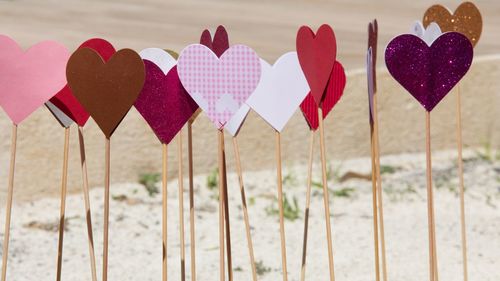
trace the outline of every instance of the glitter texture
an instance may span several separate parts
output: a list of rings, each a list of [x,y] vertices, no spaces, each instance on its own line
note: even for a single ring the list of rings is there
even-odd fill
[[[450,32],[442,35],[429,47],[423,40],[414,35],[407,34],[401,35],[393,39],[388,45],[385,54],[385,59],[387,67],[392,76],[421,103],[427,111],[431,111],[459,81],[466,73],[470,67],[473,56],[473,49],[469,40],[462,34],[455,32]]]
[[[168,144],[182,128],[185,124],[198,108],[198,106],[185,90],[180,82],[176,65],[165,75],[157,65],[150,61],[144,60],[146,75],[145,83],[141,92],[134,104],[136,108],[152,129],[162,143]]]
[[[480,12],[474,4],[470,2],[464,2],[458,7],[452,15],[448,9],[440,5],[432,5],[425,13],[423,19],[423,24],[426,28],[430,23],[435,22],[437,23],[443,32],[450,32],[455,31],[464,34],[471,42],[474,47],[478,43],[482,30],[482,17]]]

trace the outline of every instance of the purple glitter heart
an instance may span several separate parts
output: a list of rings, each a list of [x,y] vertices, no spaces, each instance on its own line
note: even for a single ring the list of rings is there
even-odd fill
[[[135,103],[136,108],[150,126],[161,142],[167,144],[172,140],[198,108],[196,103],[184,89],[179,79],[176,65],[165,75],[159,67],[154,63],[144,59],[146,74],[146,79],[142,90]]]
[[[462,34],[455,32],[449,32],[442,35],[429,47],[423,40],[414,35],[407,34],[401,35],[393,39],[388,45],[385,54],[385,59],[387,67],[392,76],[412,95],[421,103],[426,110],[430,112],[460,80],[466,73],[471,66],[473,55],[473,48],[469,40]]]

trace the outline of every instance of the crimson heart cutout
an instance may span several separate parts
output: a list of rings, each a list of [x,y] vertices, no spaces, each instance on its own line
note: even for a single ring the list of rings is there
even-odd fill
[[[329,113],[340,99],[342,97],[346,83],[346,77],[344,69],[340,62],[336,61],[333,68],[330,80],[325,91],[325,96],[321,106],[322,110],[323,119],[325,119]],[[309,93],[301,104],[300,107],[303,114],[311,130],[316,131],[319,125],[318,114],[318,107],[310,91]]]
[[[296,43],[296,47],[299,60],[302,69],[310,87],[312,96],[317,105],[321,104],[334,64],[336,60],[336,51],[337,51],[335,35],[333,30],[329,25],[323,24],[318,30],[316,34],[307,26],[302,26],[297,33]]]
[[[56,106],[60,110],[80,126],[83,127],[89,119],[90,115],[84,108],[76,98],[71,91],[67,84],[59,93],[50,99],[50,102]],[[86,41],[81,44],[78,49],[85,48],[89,48],[94,50],[107,62],[116,51],[112,44],[107,41],[103,39],[98,38],[94,38]]]
[[[161,69],[154,63],[145,59],[144,61],[146,76],[145,82],[142,90],[134,104],[136,108],[153,130],[162,143],[168,144],[182,128],[184,125],[198,109],[196,102],[192,99],[181,84],[177,71],[177,66],[175,66],[165,75]]]
[[[216,30],[216,31],[212,40],[210,31],[208,29],[204,30],[201,36],[200,40],[200,44],[204,45],[214,52],[218,56],[216,57],[221,57],[224,52],[229,48],[229,41],[227,32],[224,26],[219,25]]]

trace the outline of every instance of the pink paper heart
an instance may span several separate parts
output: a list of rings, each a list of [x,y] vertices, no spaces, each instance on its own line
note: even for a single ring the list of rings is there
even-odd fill
[[[161,69],[154,63],[148,60],[144,60],[146,75],[146,79],[142,90],[134,104],[136,108],[153,130],[162,143],[168,144],[182,128],[198,108],[197,104],[192,99],[184,89],[179,79],[176,65],[165,75]]]
[[[227,122],[237,111],[255,89],[260,81],[261,73],[261,69],[260,60],[257,54],[249,47],[242,45],[235,45],[222,54],[223,55],[219,58],[206,46],[199,44],[194,44],[185,48],[181,53],[179,57],[177,67],[180,80],[187,91],[218,129],[222,129]]]
[[[19,124],[34,111],[41,106],[65,86],[66,82],[66,64],[69,58],[70,54],[64,46],[54,41],[43,41],[33,46],[24,52],[17,43],[7,36],[0,35],[0,105],[5,111],[14,124]]]

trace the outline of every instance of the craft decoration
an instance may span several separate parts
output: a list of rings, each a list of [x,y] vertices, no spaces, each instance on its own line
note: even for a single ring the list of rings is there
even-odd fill
[[[139,52],[140,57],[144,60],[147,60],[154,63],[158,67],[159,67],[166,76],[170,70],[175,66],[177,62],[175,57],[175,54],[173,55],[167,51],[159,48],[148,48]],[[174,51],[169,51],[172,52]],[[146,76],[147,78],[147,73]]]
[[[88,48],[83,48],[75,51],[70,58],[68,62],[67,69],[68,85],[75,96],[96,122],[107,138],[111,136],[131,107],[142,89],[145,78],[145,74],[144,63],[138,54],[132,50],[128,49],[123,49],[117,52],[106,62],[103,59],[96,51]]]
[[[200,43],[208,48],[213,51],[213,52],[217,57],[221,57],[224,52],[229,48],[229,41],[227,32],[224,26],[219,25],[216,30],[213,39],[209,30],[208,29],[204,30],[202,34],[200,39]]]
[[[482,17],[478,8],[471,2],[464,2],[460,5],[459,5],[453,14],[448,9],[441,5],[432,5],[425,13],[423,19],[423,26],[427,27],[433,22],[437,23],[443,32],[450,32],[452,31],[461,33],[467,37],[471,42],[474,47],[478,42],[482,32]]]
[[[419,101],[426,110],[430,112],[459,81],[465,74],[468,70],[472,62],[473,52],[472,46],[469,40],[462,34],[455,32],[450,32],[442,35],[430,46],[417,36],[408,34],[401,35],[393,39],[388,45],[385,54],[386,64],[391,75],[413,96]]]
[[[346,83],[346,77],[344,69],[340,62],[336,61],[333,68],[330,80],[325,91],[324,99],[322,105],[322,114],[324,120],[329,113],[340,99],[343,94]],[[318,111],[318,107],[314,100],[314,98],[309,91],[305,99],[304,99],[300,105],[301,110],[311,130],[315,131],[319,128]]]
[[[375,75],[372,73],[374,73],[373,62],[374,58],[372,49],[373,48],[369,47],[366,58],[367,72],[367,87],[368,91],[369,111],[369,116],[370,124],[373,125],[374,121],[373,116],[373,112],[374,108],[373,104],[373,100],[375,93],[375,82],[373,79]]]
[[[442,33],[440,28],[438,24],[434,22],[430,23],[425,29],[424,27],[420,21],[415,21],[411,28],[411,34],[415,35],[417,36],[423,40],[430,46]]]
[[[0,105],[5,111],[14,124],[19,124],[34,111],[41,106],[63,88],[66,83],[65,68],[70,54],[65,46],[53,41],[44,41],[37,44],[25,51],[12,39],[4,35],[0,35],[0,93]]]
[[[73,122],[73,120],[68,116],[61,110],[50,101],[49,101],[45,103],[45,104],[48,109],[60,124],[61,126],[65,128],[69,128],[72,124]]]
[[[265,61],[261,59],[262,77],[254,93],[248,99],[246,103],[270,125],[277,131],[281,132],[309,91],[309,87],[306,79],[300,67],[299,61],[296,52],[288,52],[280,57],[272,66]]]
[[[230,48],[219,58],[209,49],[205,46],[200,44],[194,44],[185,48],[181,53],[179,57],[177,70],[181,81],[184,87],[199,106],[208,116],[217,129],[222,129],[228,121],[237,111],[255,89],[260,80],[261,72],[261,68],[257,54],[251,49],[243,45],[236,45]]]
[[[325,89],[327,86],[336,58],[337,47],[335,35],[332,28],[328,25],[324,24],[318,30],[316,34],[307,26],[302,26],[297,33],[296,45],[299,62],[311,89],[311,93],[317,105],[321,105]]]
[[[371,48],[373,57],[372,62],[372,66],[373,70],[372,79],[374,82],[374,91],[376,92],[377,88],[376,69],[377,55],[378,33],[378,24],[376,19],[373,20],[373,21],[368,24],[368,48]]]

